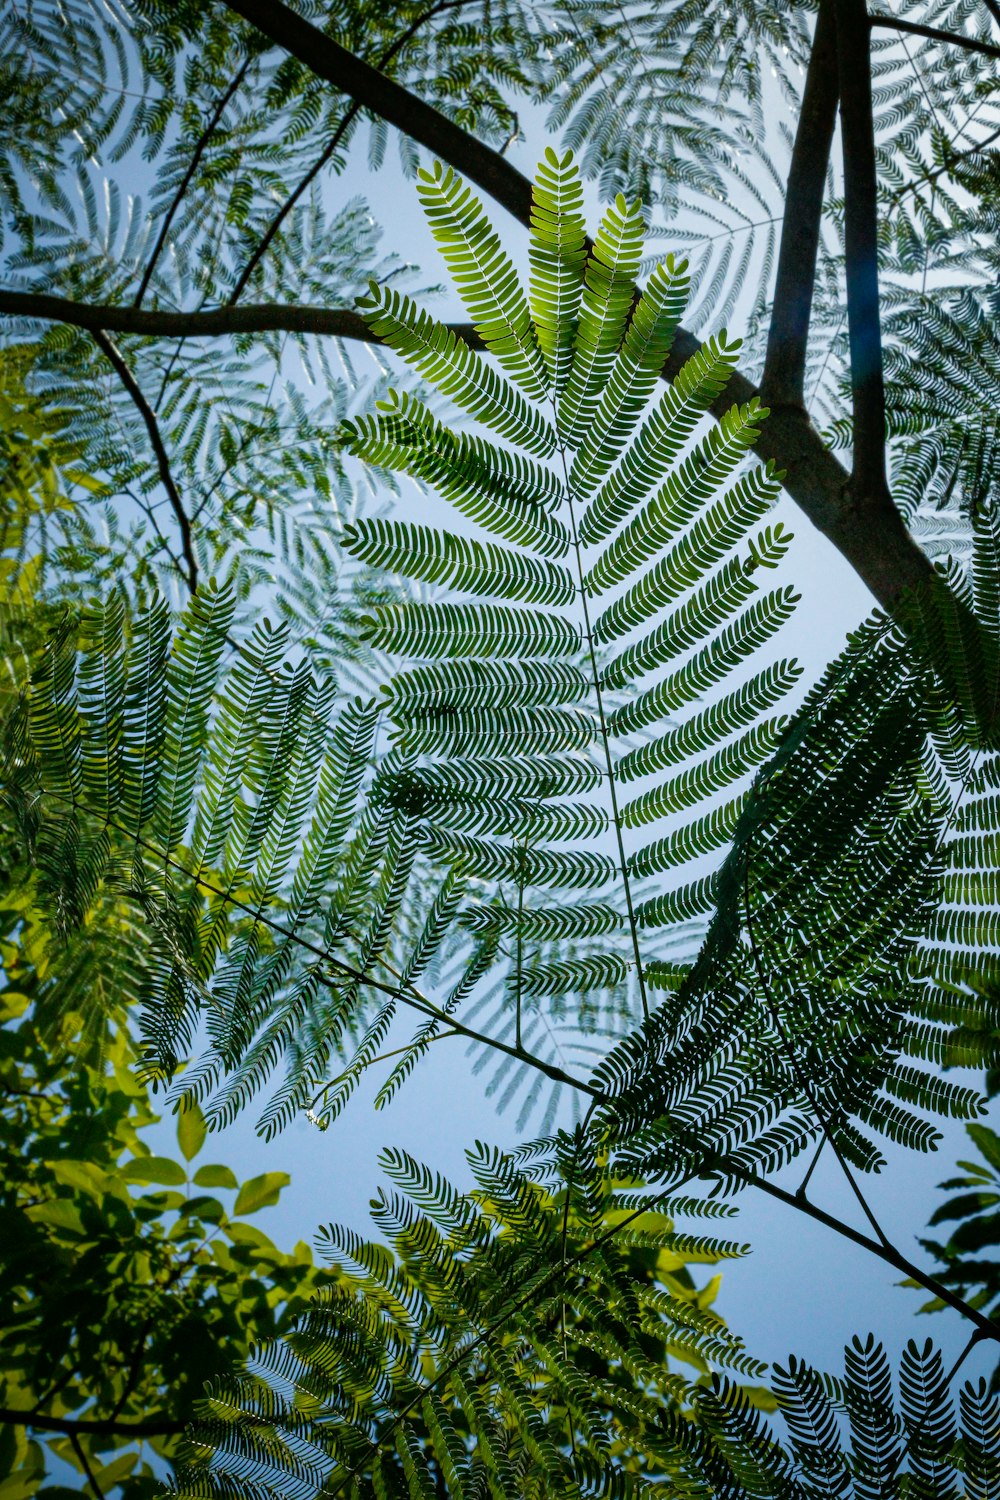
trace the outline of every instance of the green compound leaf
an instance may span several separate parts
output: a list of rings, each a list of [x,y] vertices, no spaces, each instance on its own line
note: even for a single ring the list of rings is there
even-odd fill
[[[492,605],[469,605],[408,603],[381,608],[360,621],[362,638],[377,649],[400,652],[405,651],[414,656],[450,658],[510,656],[523,658],[571,656],[580,650],[581,629],[556,615]]]
[[[584,289],[574,339],[572,360],[565,389],[558,404],[558,427],[562,441],[571,447],[577,447],[593,422],[600,401],[606,389],[626,328],[641,258],[645,228],[639,204],[629,206],[620,194],[604,217],[585,266]]]
[[[569,151],[561,158],[549,147],[537,171],[532,192],[531,218],[529,304],[537,341],[557,397],[563,391],[571,364],[574,332],[583,290],[583,271],[586,259],[586,233],[583,215],[583,187]]]
[[[641,434],[631,448],[627,446],[658,380],[688,298],[690,283],[685,260],[676,265],[672,256],[654,269],[630,318],[626,335],[593,419],[575,454],[568,481],[573,494],[589,493],[627,449],[624,462],[640,457]],[[672,439],[678,438],[682,428],[676,417],[670,430]],[[660,454],[661,463],[673,455],[667,443]],[[669,393],[685,388],[682,375]],[[593,540],[589,527],[585,539]]]
[[[415,396],[390,392],[378,415],[367,415],[342,425],[342,438],[350,451],[376,465],[397,470],[429,482],[462,513],[496,535],[537,550],[550,557],[563,557],[570,548],[568,531],[550,512],[561,503],[564,492],[557,476],[529,460],[477,436],[457,435],[439,423]]]
[[[544,458],[553,452],[557,442],[555,430],[484,358],[470,349],[461,339],[422,310],[406,295],[371,283],[369,296],[357,304],[373,332],[406,360],[420,374],[474,418],[493,428],[499,435]]]
[[[721,394],[735,365],[741,343],[729,344],[724,335],[714,336],[686,362],[657,405],[653,414],[645,420],[623,453],[617,469],[590,502],[581,519],[580,539],[591,546],[607,538],[658,480],[688,442],[698,422],[713,400]]]
[[[576,585],[568,571],[548,563],[489,543],[404,522],[376,519],[359,521],[345,528],[340,541],[345,550],[364,561],[413,579],[446,585],[468,593],[500,596],[534,603],[565,604],[573,600]]]
[[[590,957],[550,964],[534,964],[525,969],[522,977],[524,993],[532,996],[565,994],[613,988],[625,982],[630,967],[623,956],[613,953],[594,955]]]
[[[533,400],[544,400],[548,390],[548,378],[525,297],[513,265],[471,189],[463,185],[452,169],[435,162],[430,172],[420,170],[416,187],[430,227],[478,333],[497,362]]]

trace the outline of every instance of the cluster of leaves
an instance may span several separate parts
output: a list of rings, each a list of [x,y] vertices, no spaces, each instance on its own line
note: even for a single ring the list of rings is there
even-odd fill
[[[252,1220],[290,1181],[285,1173],[270,1172],[240,1184],[229,1166],[197,1162],[207,1133],[197,1108],[177,1117],[178,1160],[153,1153],[142,1133],[157,1122],[146,1088],[136,1077],[126,1029],[94,1026],[95,1018],[66,1007],[67,974],[52,958],[27,893],[14,887],[4,898],[0,1048],[0,1287],[5,1312],[0,1330],[0,1484],[7,1500],[78,1493],[59,1479],[74,1472],[95,1493],[110,1495],[119,1485],[134,1497],[157,1494],[208,1376],[289,1326],[329,1276],[316,1268],[306,1244],[285,1254]]]
[[[737,591],[773,545],[770,531],[751,544],[752,567],[728,571],[723,558],[767,505],[769,474],[739,480],[718,499],[753,413],[736,410],[703,443],[676,416],[698,376],[715,392],[712,348],[645,414],[679,308],[683,268],[664,266],[633,305],[638,229],[619,199],[587,252],[571,164],[550,154],[536,180],[528,297],[469,191],[446,172],[424,174],[420,194],[480,337],[502,374],[398,294],[375,288],[364,308],[378,334],[505,445],[453,432],[412,397],[395,395],[345,431],[355,452],[421,477],[490,539],[397,522],[351,527],[344,544],[369,560],[473,597],[388,607],[363,624],[379,646],[419,656],[388,689],[399,746],[421,758],[402,773],[397,804],[430,820],[432,852],[499,884],[491,927],[511,934],[510,1009],[520,1047],[524,1004],[540,994],[583,993],[624,980],[630,935],[641,981],[669,991],[653,1013],[604,1058],[583,1086],[595,1102],[579,1135],[524,1150],[554,1176],[565,1207],[604,1180],[646,1185],[627,1205],[638,1214],[699,1177],[726,1195],[763,1181],[818,1140],[849,1171],[884,1166],[877,1138],[926,1151],[939,1139],[926,1115],[976,1116],[983,1107],[978,1091],[940,1078],[940,1061],[995,1065],[995,1029],[971,1024],[983,1005],[961,996],[968,974],[997,963],[991,881],[979,879],[991,818],[997,689],[996,534],[980,526],[969,579],[956,571],[903,616],[910,634],[879,616],[864,627],[813,691],[792,725],[777,724],[752,791],[700,820],[629,852],[622,833],[714,794],[749,768],[730,736],[753,716],[753,695],[774,682],[768,670],[689,720],[618,752],[617,743],[701,693],[697,627],[722,628],[748,595]],[[443,1340],[441,1303],[383,1277],[364,1300],[303,1326],[302,1345],[276,1345],[269,1364],[212,1398],[205,1433],[217,1464],[184,1479],[191,1494],[231,1493],[252,1474],[267,1494],[289,1481],[354,1494],[463,1494],[483,1463],[491,1492],[642,1493],[647,1484],[713,1494],[811,1492],[819,1474],[859,1494],[904,1474],[948,1495],[956,1472],[993,1474],[992,1406],[983,1388],[965,1389],[961,1441],[944,1405],[939,1356],[911,1349],[901,1366],[901,1416],[894,1415],[885,1354],[871,1341],[849,1350],[845,1386],[827,1385],[799,1362],[779,1376],[789,1439],[780,1443],[736,1388],[719,1378],[689,1400],[696,1422],[647,1413],[641,1438],[599,1423],[578,1401],[593,1389],[584,1358],[545,1354],[551,1295],[571,1301],[577,1272],[599,1278],[586,1321],[626,1370],[636,1363],[626,1332],[602,1325],[599,1310],[619,1304],[590,1262],[613,1236],[590,1211],[591,1242],[569,1257],[566,1230],[519,1270],[481,1316],[465,1268],[437,1249],[443,1226],[479,1251],[469,1207],[406,1162],[396,1167],[430,1202],[434,1226],[394,1199],[382,1227],[419,1243],[420,1273],[461,1309],[461,1332]],[[724,748],[613,813],[620,854],[605,869],[557,851],[562,819],[580,841],[593,805],[554,772],[577,743],[552,708],[589,711],[593,759],[610,793],[685,758],[716,733]],[[696,963],[641,960],[638,935],[709,909],[715,916]],[[634,886],[732,840],[720,871],[633,902]],[[532,952],[532,927],[600,941],[582,957],[540,964]],[[512,802],[505,744],[531,745],[534,781]],[[487,1159],[522,1205],[540,1190],[511,1156]],[[611,944],[615,889],[626,897],[619,967]],[[555,923],[543,887],[581,890]],[[519,1208],[517,1255],[535,1251],[532,1216]],[[473,1420],[466,1396],[469,1369],[489,1396]],[[677,656],[677,668],[646,689],[640,674]],[[547,1422],[564,1411],[568,1435],[544,1443]],[[245,1417],[270,1422],[268,1437],[247,1441]],[[716,639],[700,659],[731,667]],[[848,1415],[852,1448],[841,1446],[837,1413]],[[490,931],[489,908],[469,918],[473,930]],[[516,1413],[517,1442],[494,1423]],[[363,1346],[364,1407],[355,1385]],[[372,1320],[389,1295],[393,1319]],[[690,590],[674,617],[660,612]],[[511,1359],[502,1339],[525,1342]]]
[[[937,1279],[945,1286],[957,1290],[975,1307],[994,1315],[1000,1301],[1000,1263],[996,1258],[1000,1244],[1000,1136],[987,1126],[977,1123],[966,1127],[971,1141],[980,1153],[981,1160],[958,1160],[961,1175],[951,1177],[940,1184],[941,1190],[957,1193],[934,1210],[929,1227],[950,1226],[946,1242],[925,1237],[921,1242],[938,1263]],[[944,1305],[940,1298],[931,1298],[921,1307],[922,1312],[939,1312]],[[999,1365],[992,1376],[991,1391],[1000,1391],[1000,1369]]]
[[[645,1494],[686,1474],[691,1454],[705,1447],[695,1417],[711,1389],[709,1361],[753,1380],[764,1371],[711,1310],[720,1277],[698,1290],[687,1267],[742,1254],[745,1247],[712,1234],[677,1233],[670,1214],[725,1220],[731,1210],[692,1199],[660,1202],[616,1189],[605,1171],[583,1165],[584,1134],[560,1137],[546,1164],[529,1148],[516,1159],[480,1146],[468,1154],[476,1189],[464,1195],[402,1151],[384,1153],[383,1166],[393,1186],[372,1203],[380,1241],[371,1244],[339,1225],[324,1230],[319,1245],[345,1279],[300,1319],[294,1333],[263,1350],[242,1378],[217,1381],[204,1404],[195,1461],[179,1477],[180,1492],[191,1496],[317,1492],[332,1483],[345,1493],[499,1496],[573,1493],[614,1473],[631,1494]],[[770,1410],[774,1400],[757,1386],[731,1385],[740,1400]],[[205,1443],[214,1451],[210,1469],[203,1461]]]
[[[937,51],[931,76],[893,44],[876,47],[882,253],[890,279],[890,400],[902,503],[913,516],[937,504],[975,520],[968,575],[954,566],[911,616],[868,622],[790,723],[778,714],[798,672],[770,649],[794,602],[790,588],[757,593],[788,541],[766,518],[781,476],[743,463],[766,413],[751,402],[705,433],[737,348],[719,331],[656,400],[657,379],[690,289],[687,265],[643,262],[644,204],[655,226],[683,211],[698,282],[688,321],[716,331],[743,295],[759,335],[776,231],[762,106],[803,56],[807,19],[799,8],[483,3],[305,6],[336,40],[498,145],[517,132],[511,94],[544,96],[590,174],[623,192],[587,244],[577,171],[551,153],[536,178],[527,289],[473,197],[449,172],[421,173],[420,194],[486,356],[416,307],[360,201],[329,217],[319,188],[367,128],[376,164],[386,132],[223,8],[140,0],[128,31],[95,0],[28,0],[0,22],[13,102],[0,141],[9,278],[36,291],[162,307],[262,296],[345,304],[375,275],[363,309],[373,332],[477,426],[460,432],[417,391],[375,378],[376,411],[358,409],[359,369],[303,338],[241,337],[234,348],[130,339],[95,382],[90,336],[15,324],[13,372],[31,362],[33,393],[0,403],[5,475],[3,833],[22,913],[42,921],[35,968],[58,976],[61,1015],[10,1023],[15,1120],[73,1141],[96,1110],[118,1131],[104,1163],[67,1153],[31,1166],[55,1211],[28,1221],[61,1257],[101,1255],[109,1340],[90,1400],[125,1416],[158,1406],[177,1326],[155,1299],[185,1258],[233,1294],[211,1313],[241,1348],[309,1273],[230,1231],[240,1227],[132,1141],[143,1095],[94,1050],[123,998],[143,1012],[143,1067],[175,1079],[186,1152],[286,1068],[260,1122],[268,1133],[305,1108],[325,1126],[380,1057],[403,1008],[420,1017],[378,1093],[386,1103],[433,1041],[459,1032],[501,1057],[489,1087],[527,1118],[550,1083],[543,1132],[555,1130],[564,1086],[593,1102],[585,1123],[511,1157],[472,1152],[476,1191],[462,1196],[401,1154],[385,1161],[397,1189],[378,1201],[379,1246],[331,1230],[336,1285],[213,1393],[182,1485],[197,1494],[539,1494],[841,1495],[991,1493],[997,1488],[996,1403],[967,1386],[954,1424],[937,1355],[909,1348],[895,1407],[886,1357],[872,1341],[851,1346],[842,1383],[793,1362],[774,1379],[787,1426],[774,1427],[728,1374],[761,1376],[682,1269],[737,1247],[674,1230],[673,1216],[708,1214],[817,1144],[850,1172],[882,1166],[884,1143],[931,1149],[934,1116],[975,1117],[980,1095],[939,1075],[942,1065],[998,1065],[996,858],[998,639],[995,79],[979,57]],[[842,347],[840,205],[832,198],[814,322],[814,392],[837,440]],[[380,486],[395,472],[439,493],[422,522],[359,512],[343,442]],[[989,1306],[987,1270],[955,1261],[993,1230],[981,1195],[943,1256],[947,1282]],[[90,1388],[31,1351],[21,1400],[87,1403]],[[56,1443],[96,1489],[126,1472],[82,1431]],[[380,696],[338,703],[333,657],[342,683],[402,656]],[[158,167],[149,214],[114,182],[142,153]],[[145,1386],[127,1356],[154,1313],[166,1340]],[[104,511],[67,511],[64,492],[89,471]],[[272,1289],[242,1301],[241,1277],[259,1251]],[[44,1459],[16,1438],[11,1462],[30,1488]],[[65,605],[42,604],[41,578],[56,555]],[[182,571],[198,591],[180,615],[172,591]],[[171,526],[195,523],[186,571]],[[60,1047],[89,1059],[59,1083]],[[202,1026],[206,1056],[182,1069]],[[80,605],[84,571],[103,595]],[[682,1198],[692,1178],[715,1196]]]

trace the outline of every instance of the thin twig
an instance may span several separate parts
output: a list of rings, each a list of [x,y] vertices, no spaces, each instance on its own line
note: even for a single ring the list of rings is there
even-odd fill
[[[172,475],[166,450],[156,417],[120,352],[107,334],[99,329],[95,329],[92,336],[108,359],[143,419],[156,457],[160,478],[174,512],[180,533],[182,552],[186,566],[188,583],[193,594],[198,588],[198,568],[193,548],[191,526]]]
[[[407,1006],[446,1024],[455,1032],[471,1040],[497,1049],[536,1068],[551,1078],[597,1098],[601,1097],[599,1090],[539,1057],[511,1046],[465,1025],[436,1005],[412,984],[408,984],[409,996],[401,993],[399,986],[390,986],[337,958],[329,950],[311,942],[293,929],[266,916],[261,910],[241,901],[211,881],[201,871],[196,875],[164,851],[108,816],[106,823],[154,856],[160,862],[196,882],[198,886],[221,898],[234,909],[248,915],[270,931],[289,940],[340,974],[390,997],[400,999]],[[396,979],[400,977],[386,959],[378,960]],[[70,799],[51,793],[67,803]]]
[[[821,1136],[817,1149],[810,1162],[805,1174],[796,1191],[796,1198],[805,1198],[809,1182],[818,1164],[826,1143],[825,1137]]]
[[[715,1167],[720,1175],[728,1175],[806,1215],[866,1250],[915,1281],[975,1325],[985,1338],[1000,1344],[1000,1325],[946,1287],[935,1278],[914,1265],[893,1245],[883,1245],[810,1201],[797,1198],[795,1194],[722,1158]]]
[[[186,171],[168,209],[149,260],[143,274],[133,305],[138,308],[147,289],[159,257],[164,247],[174,217],[188,189],[205,151],[226,107],[244,80],[251,61],[248,57],[239,69],[228,88],[220,98],[207,124],[197,142]]]
[[[82,1445],[76,1432],[69,1432],[70,1442],[79,1460],[84,1473],[96,1500],[104,1500],[104,1493],[98,1483]]]
[[[912,22],[874,11],[868,18],[868,24],[872,27],[882,27],[921,36],[948,45],[952,45],[996,59],[1000,59],[1000,47],[974,38]]]
[[[949,153],[941,165],[930,169],[892,195],[890,201],[897,205],[905,197],[927,183],[934,185],[940,177],[953,170],[956,163],[989,148],[1000,136],[1000,126],[984,139],[956,153]]]

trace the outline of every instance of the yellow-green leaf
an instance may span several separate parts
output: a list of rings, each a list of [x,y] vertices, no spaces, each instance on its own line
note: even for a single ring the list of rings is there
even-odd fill
[[[201,1109],[195,1102],[188,1107],[179,1115],[177,1129],[178,1144],[186,1161],[192,1160],[200,1151],[207,1134],[205,1122]]]
[[[266,1206],[270,1206],[277,1203],[280,1192],[291,1180],[287,1173],[279,1172],[272,1172],[250,1179],[241,1186],[234,1208],[235,1215],[251,1214]]]
[[[237,1178],[230,1168],[224,1165],[214,1164],[206,1164],[197,1170],[193,1178],[193,1183],[197,1186],[207,1188],[220,1188],[235,1189],[239,1186]]]
[[[132,1183],[155,1183],[170,1186],[182,1185],[187,1179],[183,1168],[177,1163],[167,1158],[155,1156],[137,1158],[126,1164],[123,1170],[123,1176],[126,1181]]]

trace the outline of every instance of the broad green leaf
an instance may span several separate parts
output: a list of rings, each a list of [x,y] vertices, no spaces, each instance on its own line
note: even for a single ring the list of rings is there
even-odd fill
[[[983,1124],[973,1123],[966,1126],[966,1130],[983,1156],[996,1171],[1000,1173],[1000,1135],[996,1132]]]
[[[177,1136],[180,1149],[186,1161],[191,1161],[201,1149],[207,1134],[204,1118],[200,1108],[196,1103],[190,1103],[178,1113]]]
[[[161,1184],[165,1186],[177,1186],[185,1184],[186,1176],[184,1168],[178,1163],[166,1158],[157,1156],[137,1157],[126,1164],[122,1170],[123,1177],[126,1182],[138,1184],[149,1183]]]
[[[264,1207],[277,1204],[281,1190],[289,1184],[291,1180],[288,1174],[283,1172],[270,1172],[246,1181],[240,1187],[233,1210],[234,1215],[239,1216],[252,1214]]]
[[[210,1188],[221,1188],[236,1189],[239,1185],[237,1178],[229,1167],[216,1164],[207,1164],[200,1167],[195,1173],[192,1180],[195,1186]]]

